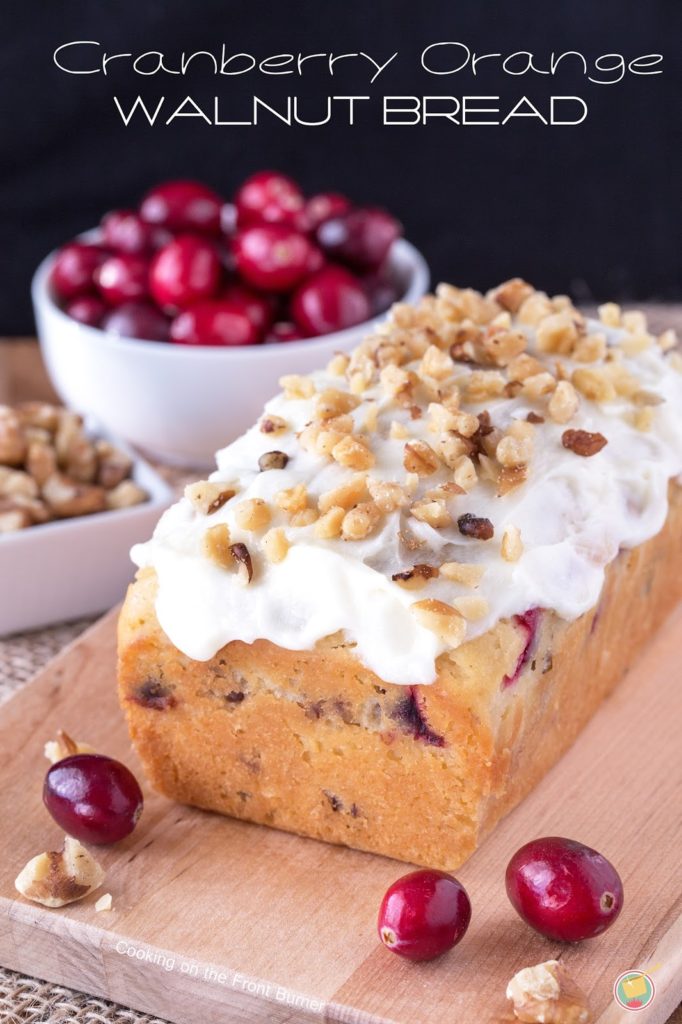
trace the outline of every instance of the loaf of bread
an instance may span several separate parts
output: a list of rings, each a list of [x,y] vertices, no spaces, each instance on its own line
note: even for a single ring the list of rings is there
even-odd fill
[[[151,541],[133,550],[140,569],[124,605],[119,627],[119,692],[132,737],[152,785],[176,801],[427,866],[454,869],[560,757],[682,593],[678,550],[682,532],[682,363],[671,332],[654,338],[640,313],[623,314],[613,303],[600,309],[600,321],[586,320],[565,297],[550,298],[516,279],[485,295],[443,286],[415,308],[402,306],[349,356],[338,355],[324,372],[288,379],[252,430],[218,454],[218,470],[164,515]]]

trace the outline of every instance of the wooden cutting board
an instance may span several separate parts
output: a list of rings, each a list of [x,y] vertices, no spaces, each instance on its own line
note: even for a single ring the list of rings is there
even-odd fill
[[[375,935],[375,913],[386,886],[407,869],[395,861],[334,847],[174,805],[148,791],[141,824],[127,841],[97,854],[108,874],[104,890],[113,894],[113,910],[96,914],[95,896],[61,910],[49,910],[17,898],[13,879],[31,855],[60,846],[60,832],[42,807],[43,743],[60,728],[137,768],[115,699],[115,615],[110,613],[0,710],[0,963],[10,968],[99,995],[182,1024],[321,1020],[374,1024],[498,1024],[511,1019],[504,996],[507,980],[519,968],[559,955],[589,995],[599,1024],[636,1020],[654,1024],[666,1021],[682,998],[681,795],[682,791],[680,649],[682,642],[682,607],[668,621],[638,664],[565,756],[528,799],[509,816],[458,874],[473,900],[473,922],[463,944],[439,961],[420,965],[400,960],[380,946]],[[626,897],[623,915],[606,935],[577,947],[562,947],[533,934],[515,915],[504,894],[504,867],[517,846],[540,834],[565,834],[593,845],[613,860],[624,879]],[[613,1002],[612,987],[619,973],[635,968],[646,970],[656,983],[656,998],[635,1016]]]

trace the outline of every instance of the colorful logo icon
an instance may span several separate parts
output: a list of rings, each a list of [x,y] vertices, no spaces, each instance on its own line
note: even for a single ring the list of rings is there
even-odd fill
[[[614,987],[614,997],[617,1003],[626,1009],[634,1011],[640,1010],[651,1004],[655,996],[655,984],[649,975],[641,971],[633,970],[621,974],[616,980]]]

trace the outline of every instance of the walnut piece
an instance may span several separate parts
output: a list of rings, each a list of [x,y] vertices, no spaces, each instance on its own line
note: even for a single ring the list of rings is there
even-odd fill
[[[512,1004],[514,1014],[518,1020],[532,1024],[588,1024],[592,1017],[586,996],[559,962],[554,959],[534,966],[523,969],[515,974],[507,986],[506,995]]]
[[[62,851],[44,852],[31,859],[17,876],[15,886],[21,895],[30,900],[51,908],[58,908],[81,899],[102,885],[105,875],[101,867],[88,851],[76,839],[66,836]]]
[[[288,455],[282,451],[274,450],[261,455],[258,461],[258,465],[261,472],[271,470],[280,470],[285,468],[289,460]]]
[[[106,493],[104,488],[91,484],[79,482],[62,473],[54,473],[43,485],[42,494],[49,507],[58,519],[84,515],[102,511],[106,508]]]
[[[235,488],[223,482],[215,481],[199,481],[185,486],[184,495],[199,513],[209,515],[217,511],[236,494]]]
[[[562,435],[562,445],[566,448],[583,457],[589,457],[595,455],[604,448],[607,443],[607,439],[600,433],[595,433],[582,430],[566,430]]]
[[[457,521],[458,529],[462,535],[476,539],[486,541],[491,539],[494,535],[494,529],[493,525],[489,519],[476,516],[470,513],[466,513],[459,517]]]
[[[45,743],[44,750],[45,757],[53,764],[66,758],[76,754],[89,753],[96,753],[95,749],[88,744],[73,740],[71,736],[63,730],[58,730],[56,740],[51,740]]]

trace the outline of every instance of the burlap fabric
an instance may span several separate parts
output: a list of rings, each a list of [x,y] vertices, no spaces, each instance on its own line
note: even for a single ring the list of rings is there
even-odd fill
[[[159,1019],[117,1005],[98,998],[18,974],[0,967],[0,1024],[116,1024],[155,1024]],[[0,705],[90,624],[90,619],[15,636],[0,642]],[[652,329],[658,331],[674,326],[682,335],[682,306],[666,306],[646,305],[646,309]],[[185,482],[186,477],[173,471],[167,471],[163,474],[179,487]],[[682,1024],[682,1006],[670,1019],[669,1024]]]

